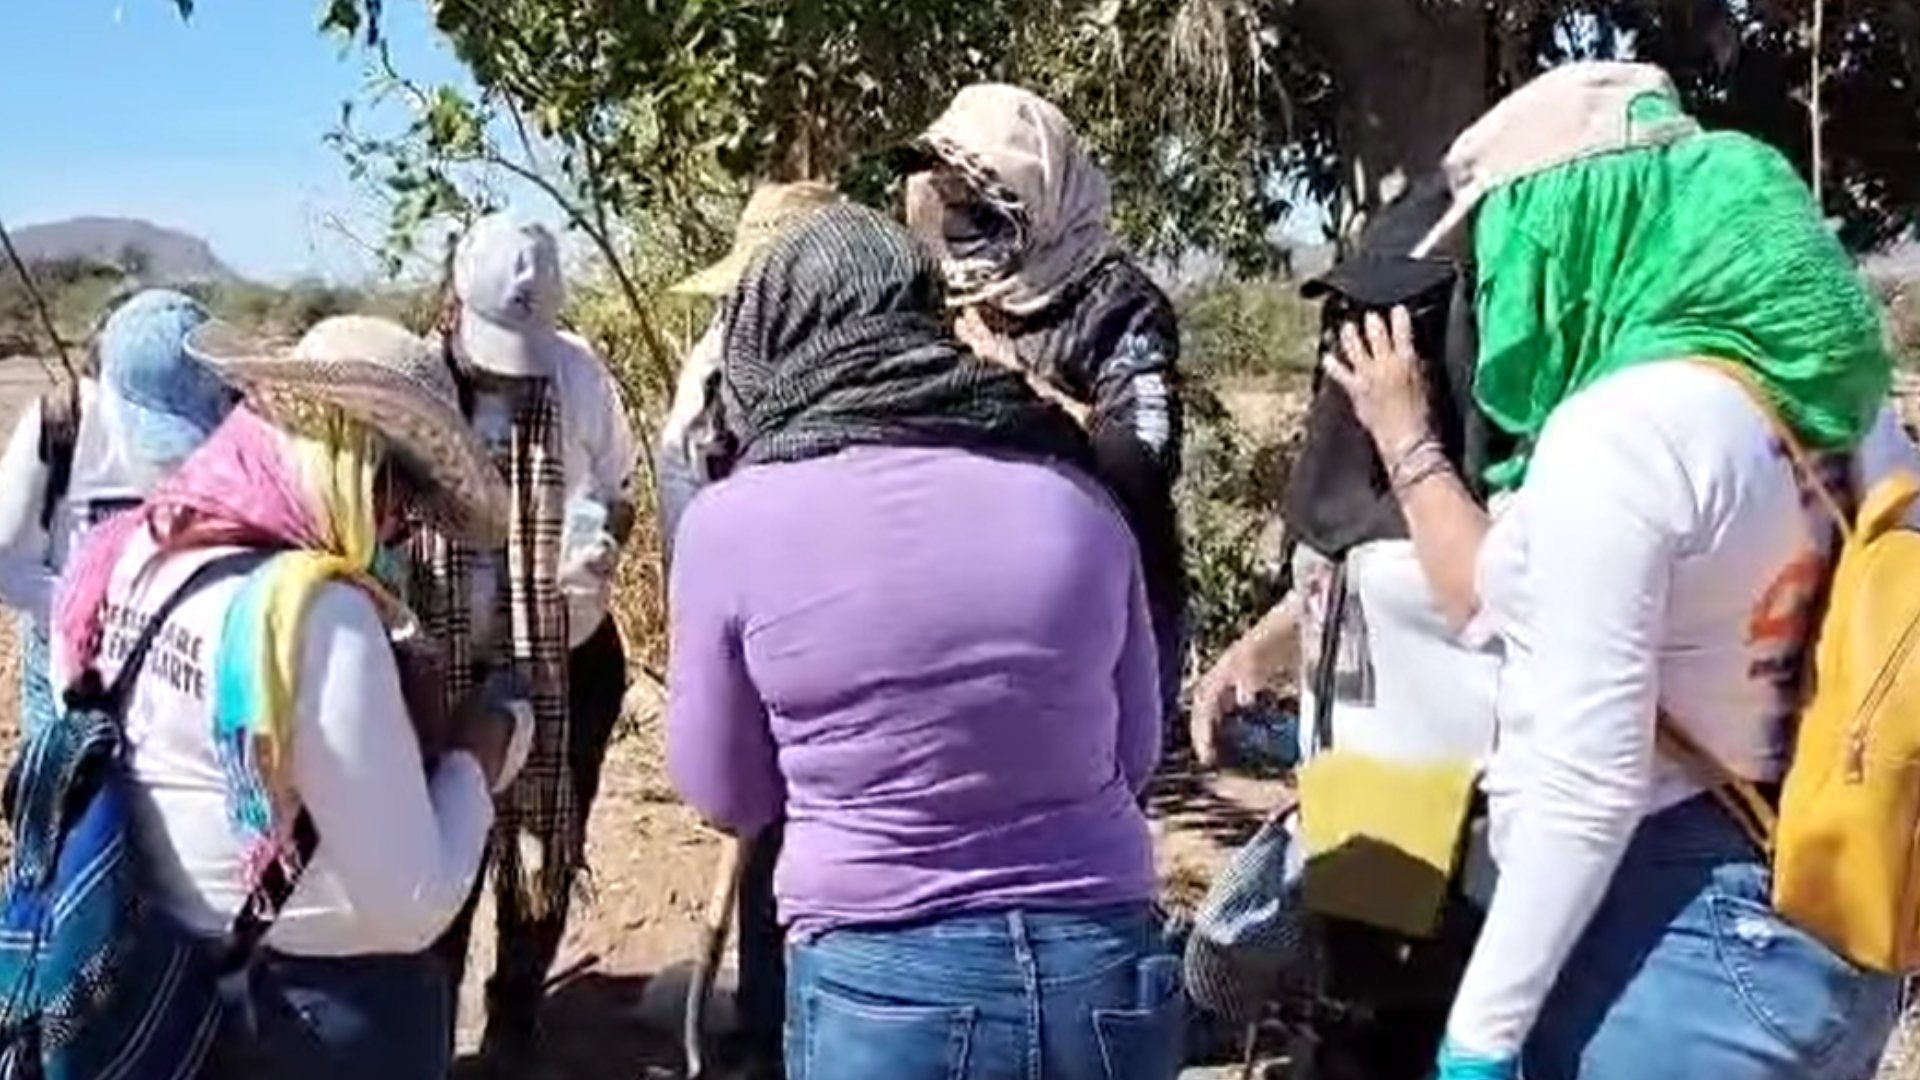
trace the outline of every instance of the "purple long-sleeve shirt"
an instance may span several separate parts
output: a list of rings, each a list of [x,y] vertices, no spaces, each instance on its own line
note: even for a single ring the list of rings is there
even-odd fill
[[[696,497],[682,523],[673,571],[668,749],[672,777],[689,802],[723,826],[752,831],[785,813],[789,824],[775,883],[783,920],[803,937],[841,926],[895,923],[955,912],[1012,907],[1081,907],[1148,900],[1155,893],[1151,841],[1137,798],[1157,763],[1162,727],[1153,641],[1135,543],[1115,508],[1092,481],[1069,469],[948,449],[860,448],[812,461],[752,467]]]

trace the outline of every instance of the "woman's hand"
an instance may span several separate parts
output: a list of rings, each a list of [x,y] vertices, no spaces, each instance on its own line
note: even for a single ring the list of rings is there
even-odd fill
[[[1421,359],[1414,350],[1412,321],[1406,307],[1395,307],[1388,322],[1375,313],[1366,314],[1364,336],[1359,325],[1350,323],[1341,329],[1341,356],[1329,355],[1322,363],[1327,374],[1348,393],[1359,421],[1367,429],[1388,468],[1431,433]]]
[[[469,751],[479,763],[490,788],[496,795],[510,785],[524,766],[531,746],[533,720],[529,704],[530,690],[523,677],[504,669],[496,672],[462,702],[455,715],[454,748]]]
[[[1218,762],[1218,741],[1228,721],[1237,710],[1251,706],[1262,691],[1268,690],[1287,669],[1286,655],[1297,648],[1297,633],[1302,600],[1297,587],[1224,652],[1195,687],[1190,709],[1189,734],[1199,766],[1212,767]]]
[[[1237,710],[1251,705],[1261,691],[1267,689],[1272,674],[1249,647],[1243,641],[1226,650],[1195,687],[1190,710],[1190,736],[1197,763],[1206,769],[1215,766],[1219,760],[1218,743],[1228,720]]]

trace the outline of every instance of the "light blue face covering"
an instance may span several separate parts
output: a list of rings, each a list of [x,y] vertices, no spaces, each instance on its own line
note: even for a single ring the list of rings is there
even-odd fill
[[[406,597],[410,565],[409,561],[400,549],[384,544],[377,547],[369,569],[374,578],[395,597]]]

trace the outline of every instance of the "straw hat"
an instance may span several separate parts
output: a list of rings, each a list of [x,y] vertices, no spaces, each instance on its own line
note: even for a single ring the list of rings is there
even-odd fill
[[[398,458],[433,487],[433,509],[473,541],[491,546],[505,540],[510,496],[486,449],[464,418],[451,372],[427,343],[392,321],[362,316],[341,316],[319,322],[292,348],[265,343],[221,322],[208,322],[189,335],[187,350],[270,415],[297,419],[303,408],[316,404],[337,406],[384,437]]]
[[[834,188],[824,183],[805,181],[793,183],[760,185],[750,196],[738,223],[732,250],[718,262],[674,285],[670,291],[684,295],[718,297],[730,292],[760,249],[791,223],[807,213],[839,202],[841,197]]]

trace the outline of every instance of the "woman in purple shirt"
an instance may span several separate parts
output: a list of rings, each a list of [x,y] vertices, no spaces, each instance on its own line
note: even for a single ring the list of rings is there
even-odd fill
[[[1177,1073],[1184,1004],[1150,904],[1156,888],[1149,832],[1137,798],[1156,765],[1161,725],[1153,639],[1136,547],[1114,505],[1082,469],[1088,449],[1076,427],[1011,373],[964,351],[943,329],[935,265],[891,220],[846,205],[810,214],[760,255],[728,303],[722,391],[724,424],[735,444],[734,474],[698,495],[683,520],[672,582],[670,768],[685,798],[725,828],[748,834],[784,813],[789,821],[775,887],[791,939],[787,1071],[791,1080],[1029,1077],[1059,1080],[1166,1080]]]

